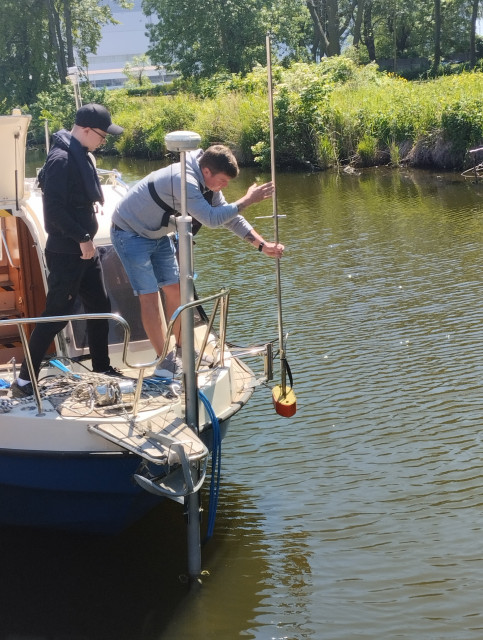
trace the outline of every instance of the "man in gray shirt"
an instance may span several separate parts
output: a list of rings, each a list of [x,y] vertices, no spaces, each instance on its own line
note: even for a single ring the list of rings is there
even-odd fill
[[[116,206],[112,219],[111,240],[122,262],[135,294],[139,297],[142,323],[148,337],[158,356],[165,346],[162,328],[159,288],[163,290],[167,314],[169,318],[180,305],[179,280],[179,270],[171,233],[176,230],[175,215],[181,208],[181,163],[177,163],[153,172],[137,183]],[[221,191],[239,172],[237,161],[230,149],[222,145],[213,145],[205,151],[201,149],[186,154],[187,212],[193,219],[193,233],[203,224],[210,227],[224,226],[268,256],[282,258],[284,246],[273,242],[266,242],[240,213],[244,208],[272,197],[273,184],[269,182],[261,185],[253,184],[239,200],[231,204],[227,203]],[[155,375],[168,378],[180,373],[180,358],[172,351],[155,371]],[[179,339],[179,322],[175,332],[177,343]]]

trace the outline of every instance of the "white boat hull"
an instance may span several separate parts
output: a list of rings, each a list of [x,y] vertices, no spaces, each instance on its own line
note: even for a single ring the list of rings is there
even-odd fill
[[[29,116],[0,116],[0,140],[4,154],[0,175],[1,256],[0,261],[0,377],[6,388],[0,391],[0,471],[0,525],[43,527],[99,532],[113,532],[129,526],[166,497],[183,501],[202,484],[209,454],[215,443],[224,438],[231,417],[239,411],[252,395],[257,382],[252,371],[215,342],[217,337],[210,327],[208,348],[214,365],[201,367],[197,374],[198,388],[204,399],[199,401],[197,426],[184,423],[184,395],[169,392],[171,388],[151,377],[156,357],[142,329],[137,302],[110,242],[111,211],[125,188],[115,178],[103,186],[106,202],[99,218],[99,232],[96,238],[114,311],[125,317],[132,337],[127,345],[113,321],[110,336],[110,361],[132,381],[132,391],[126,394],[116,387],[114,402],[104,401],[100,390],[116,384],[116,379],[93,378],[88,369],[89,359],[82,327],[72,320],[56,340],[54,357],[67,364],[70,372],[64,373],[52,366],[41,369],[38,395],[20,401],[11,397],[7,389],[16,376],[17,364],[24,356],[26,319],[39,320],[45,298],[46,268],[44,261],[45,235],[40,191],[24,175],[25,140]],[[199,349],[205,339],[205,327],[200,319],[195,330],[195,347]]]

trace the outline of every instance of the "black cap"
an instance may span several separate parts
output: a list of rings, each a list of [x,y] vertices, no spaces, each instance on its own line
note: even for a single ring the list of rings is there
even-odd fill
[[[119,135],[123,132],[123,128],[117,125],[112,123],[111,117],[109,111],[102,105],[94,103],[83,105],[76,113],[75,124],[82,127],[97,128],[109,134]]]

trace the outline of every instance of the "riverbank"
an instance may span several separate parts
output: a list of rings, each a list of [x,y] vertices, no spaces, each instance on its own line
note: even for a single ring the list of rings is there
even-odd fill
[[[421,81],[410,81],[378,70],[375,65],[359,66],[347,57],[326,58],[318,64],[295,64],[289,69],[273,67],[277,164],[281,168],[321,170],[338,165],[367,166],[387,164],[446,170],[462,170],[470,165],[468,150],[483,145],[483,111],[481,106],[483,72],[476,71]],[[170,95],[150,95],[150,91],[129,92],[125,90],[95,92],[87,98],[105,103],[125,130],[119,140],[110,140],[105,152],[115,152],[127,157],[160,158],[166,154],[164,134],[177,129],[189,129],[199,132],[204,147],[214,143],[227,144],[233,149],[241,165],[256,165],[266,168],[270,163],[267,79],[266,68],[258,67],[245,77],[222,75],[202,82],[180,83],[170,86]],[[40,101],[32,111],[45,114]]]

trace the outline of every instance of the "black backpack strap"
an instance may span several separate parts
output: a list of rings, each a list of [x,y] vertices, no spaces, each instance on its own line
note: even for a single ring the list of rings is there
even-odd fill
[[[148,182],[148,187],[150,194],[152,198],[164,211],[161,223],[161,227],[167,227],[169,223],[170,215],[177,215],[176,210],[169,206],[166,202],[161,199],[155,189],[153,180],[150,179]]]
[[[170,215],[180,216],[179,212],[162,200],[155,189],[153,180],[151,178],[148,182],[148,186],[149,192],[152,198],[164,211],[161,226],[168,226]],[[203,191],[202,185],[200,183],[200,189],[206,201],[211,205],[214,193],[210,190]],[[202,225],[203,224],[193,218],[192,223],[192,231],[194,236],[198,232]]]

